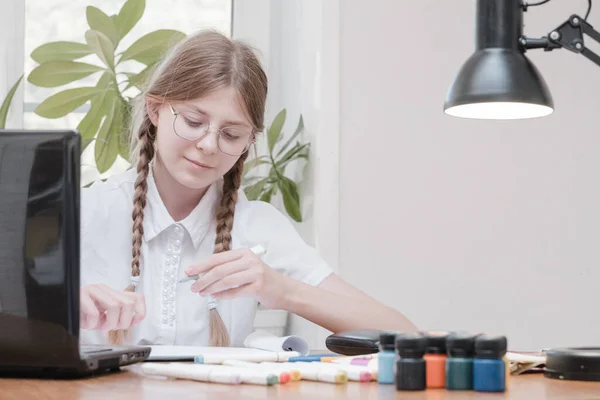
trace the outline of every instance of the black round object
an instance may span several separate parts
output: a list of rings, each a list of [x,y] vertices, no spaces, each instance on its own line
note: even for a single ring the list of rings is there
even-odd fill
[[[475,340],[475,357],[478,358],[495,359],[502,358],[506,354],[507,348],[507,340],[505,336],[483,334],[476,337]]]
[[[395,343],[397,332],[382,332],[379,337],[379,346],[381,350],[395,350]]]
[[[422,357],[425,353],[426,347],[426,340],[425,336],[419,333],[401,333],[396,336],[396,350],[399,356],[405,358],[418,358]]]
[[[546,367],[543,375],[548,378],[557,379],[585,381],[600,381],[600,348],[584,347],[576,347],[574,348],[561,348],[551,349],[546,352]]]
[[[447,336],[446,342],[447,354],[451,357],[469,358],[473,357],[475,350],[475,340],[478,334],[466,333],[453,333]]]
[[[426,353],[433,354],[446,354],[446,340],[448,336],[448,332],[426,332],[424,333],[426,340]]]

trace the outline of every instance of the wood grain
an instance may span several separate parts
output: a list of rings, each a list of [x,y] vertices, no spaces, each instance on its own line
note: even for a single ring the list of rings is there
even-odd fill
[[[341,385],[304,381],[269,387],[249,385],[233,385],[209,384],[191,381],[147,377],[141,374],[139,364],[125,368],[120,372],[77,380],[12,379],[0,378],[0,400],[47,399],[51,400],[76,399],[90,400],[95,399],[109,400],[126,399],[189,400],[216,399],[220,400],[239,399],[263,399],[280,398],[288,400],[299,399],[403,399],[424,400],[468,399],[555,400],[584,400],[600,399],[600,383],[550,380],[539,374],[512,377],[507,392],[490,394],[470,391],[427,390],[420,392],[397,392],[393,385],[380,385],[376,383],[361,383],[353,382]]]

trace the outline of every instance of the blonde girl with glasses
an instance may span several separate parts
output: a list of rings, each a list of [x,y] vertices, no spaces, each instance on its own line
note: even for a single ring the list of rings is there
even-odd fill
[[[386,307],[339,278],[311,247],[302,240],[286,217],[268,203],[248,200],[240,188],[244,162],[258,133],[263,130],[268,78],[250,46],[212,31],[205,31],[190,36],[175,46],[154,73],[134,110],[131,132],[132,168],[82,191],[82,259],[80,307],[82,341],[89,343],[240,346],[252,330],[258,302],[269,308],[289,310],[334,332],[359,328],[415,330],[415,326],[396,310]],[[259,256],[248,249],[259,245],[267,252]],[[179,280],[199,274],[199,279],[185,282]]]

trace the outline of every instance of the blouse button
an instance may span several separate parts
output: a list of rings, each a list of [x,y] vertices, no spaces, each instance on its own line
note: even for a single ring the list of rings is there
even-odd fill
[[[181,232],[181,228],[179,226],[175,226],[174,231],[176,234],[180,234]]]

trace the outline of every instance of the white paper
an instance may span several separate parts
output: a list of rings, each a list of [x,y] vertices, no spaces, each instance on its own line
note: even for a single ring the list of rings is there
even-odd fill
[[[249,335],[244,341],[243,345],[247,348],[251,348],[265,350],[274,352],[289,351],[294,351],[299,353],[304,356],[309,355],[309,347],[307,342],[299,336],[293,336],[278,337],[267,331],[257,330]]]
[[[193,361],[195,356],[203,356],[207,355],[214,356],[222,356],[229,359],[236,359],[236,357],[243,357],[264,355],[266,359],[270,356],[272,352],[253,348],[233,347],[216,347],[194,346],[178,346],[156,345],[151,346],[151,352],[148,358],[149,361]]]

